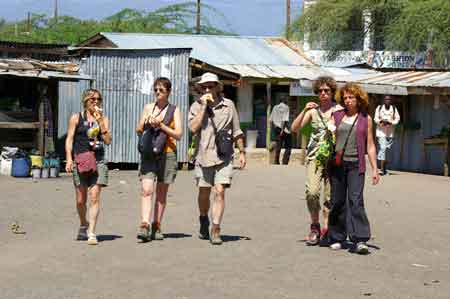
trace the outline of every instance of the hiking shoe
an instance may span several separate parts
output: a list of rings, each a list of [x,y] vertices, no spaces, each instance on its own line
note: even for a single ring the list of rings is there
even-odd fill
[[[359,254],[364,255],[369,253],[369,248],[366,243],[362,242],[358,242],[356,245],[355,252]]]
[[[152,222],[151,235],[151,239],[154,240],[163,240],[164,238],[164,236],[161,231],[161,227],[159,223],[154,222],[153,224]]]
[[[78,241],[84,241],[88,240],[88,233],[87,235],[88,226],[80,226],[78,232],[76,239]]]
[[[320,224],[318,223],[312,223],[310,227],[310,232],[308,236],[306,241],[306,245],[310,246],[314,246],[319,244],[320,240]]]
[[[331,250],[341,250],[342,248],[342,244],[338,242],[331,244],[330,247]]]
[[[328,230],[327,228],[323,228],[321,229],[319,245],[322,247],[327,247],[329,245],[328,240]]]
[[[150,235],[150,231],[149,224],[147,223],[142,223],[139,228],[137,236],[137,239],[141,240],[143,242],[147,242],[151,241]]]
[[[200,225],[199,236],[200,239],[206,240],[210,239],[209,229],[209,225],[210,223],[208,217],[209,216],[199,216]]]
[[[220,228],[218,227],[213,227],[211,230],[210,241],[212,245],[220,245],[222,244],[222,240],[220,236]]]
[[[89,233],[88,235],[88,239],[87,241],[88,245],[98,245],[98,241],[96,235],[93,233]]]

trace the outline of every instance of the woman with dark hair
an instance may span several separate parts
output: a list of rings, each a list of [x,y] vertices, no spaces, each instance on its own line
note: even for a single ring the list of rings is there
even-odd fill
[[[379,181],[379,176],[376,164],[376,149],[372,131],[372,119],[367,113],[369,103],[367,94],[359,85],[348,83],[339,90],[336,97],[337,102],[343,105],[344,110],[333,113],[332,125],[336,135],[335,157],[331,162],[329,173],[331,180],[331,207],[329,218],[328,238],[331,249],[338,250],[342,248],[342,244],[348,237],[355,245],[355,252],[362,254],[370,253],[366,243],[370,238],[370,227],[364,205],[363,197],[366,165],[365,155],[368,154],[371,170],[372,184],[376,185]]]
[[[73,114],[69,121],[67,136],[65,143],[66,151],[66,172],[73,172],[73,179],[75,187],[77,209],[80,220],[80,226],[76,240],[87,240],[89,245],[97,245],[98,241],[95,232],[98,217],[100,208],[100,194],[102,187],[108,186],[108,168],[105,158],[104,144],[109,145],[112,139],[109,129],[109,123],[108,118],[103,115],[101,107],[103,102],[101,94],[97,89],[89,89],[84,92],[82,99],[84,110],[83,112]],[[87,210],[86,205],[88,194],[90,199],[89,217],[89,223],[86,217]]]
[[[334,98],[337,86],[336,81],[331,77],[323,76],[317,78],[313,84],[313,92],[319,96],[319,104],[312,102],[307,103],[302,111],[293,122],[291,128],[292,133],[296,132],[308,124],[311,124],[312,130],[310,140],[307,147],[306,170],[307,168],[306,191],[306,201],[311,220],[310,231],[306,241],[306,245],[319,245],[320,239],[326,236],[328,219],[328,211],[330,195],[330,185],[325,170],[325,165],[321,165],[317,158],[320,146],[325,142],[328,131],[327,127],[333,111],[340,108],[335,105]],[[321,209],[320,198],[322,184],[324,187],[324,201],[322,209],[323,217],[323,223],[322,230],[319,219],[319,214]]]
[[[161,224],[166,205],[166,201],[169,185],[175,181],[178,166],[176,152],[176,141],[181,139],[182,133],[182,123],[181,114],[179,108],[174,105],[169,103],[169,97],[171,90],[171,83],[169,79],[161,77],[155,80],[154,85],[154,89],[155,101],[146,105],[145,106],[136,130],[138,134],[142,134],[147,130],[159,131],[159,134],[166,134],[167,138],[161,153],[149,155],[145,153],[141,153],[141,159],[139,173],[142,188],[141,193],[141,222],[137,236],[137,238],[145,242],[151,241],[153,239],[162,241],[164,237],[161,230]],[[152,211],[152,196],[156,189],[156,197],[154,206],[153,221],[150,228],[150,222]]]

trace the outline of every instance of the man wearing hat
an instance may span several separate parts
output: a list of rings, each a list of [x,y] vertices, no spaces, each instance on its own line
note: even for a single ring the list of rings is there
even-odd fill
[[[200,215],[200,239],[209,239],[213,245],[220,245],[222,241],[220,235],[220,228],[225,206],[225,189],[231,186],[231,181],[233,168],[234,150],[233,142],[236,142],[239,150],[239,165],[242,170],[246,164],[244,144],[244,136],[240,126],[239,117],[234,104],[231,100],[222,97],[222,85],[217,75],[210,73],[204,73],[197,85],[198,89],[204,94],[191,105],[189,115],[189,128],[196,136],[196,148],[195,152],[196,162],[195,172],[196,182],[199,189],[198,200]],[[210,233],[209,228],[210,222],[208,216],[210,205],[210,194],[213,187],[215,192],[212,208],[212,227]]]

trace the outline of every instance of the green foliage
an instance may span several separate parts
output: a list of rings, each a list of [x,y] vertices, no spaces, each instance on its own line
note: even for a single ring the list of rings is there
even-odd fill
[[[450,35],[450,1],[446,0],[411,0],[411,5],[406,6],[401,12],[393,21],[387,29],[387,45],[391,48],[407,51],[423,51],[427,49],[431,49],[434,55],[434,59],[439,62],[443,62],[449,57]]]
[[[68,16],[60,16],[57,21],[45,15],[35,14],[31,16],[31,30],[29,30],[28,22],[24,20],[14,23],[9,23],[0,18],[0,39],[21,42],[58,43],[67,43],[73,45],[77,44],[83,41],[99,32],[130,32],[153,33],[193,33],[195,30],[194,26],[196,3],[192,2],[171,5],[149,12],[136,10],[127,8],[113,15],[102,20],[83,20]],[[201,22],[201,33],[206,34],[231,34],[214,27],[205,15],[207,14],[211,16],[225,18],[222,14],[211,7],[207,5],[202,5],[202,10],[203,14]]]
[[[382,46],[388,50],[400,50],[414,52],[423,51],[430,48],[434,51],[435,58],[442,60],[449,56],[450,34],[450,1],[446,0],[362,0],[358,1],[350,0],[318,0],[315,4],[309,7],[293,24],[291,30],[295,37],[302,38],[306,35],[311,44],[318,45],[323,49],[328,51],[329,58],[335,58],[342,51],[352,49],[355,41],[362,41],[367,34],[372,34],[375,48]],[[369,11],[372,17],[365,32],[362,15]]]

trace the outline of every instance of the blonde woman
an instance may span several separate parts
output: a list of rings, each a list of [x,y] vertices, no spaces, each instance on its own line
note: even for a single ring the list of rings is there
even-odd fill
[[[98,217],[100,209],[100,195],[102,187],[108,186],[108,173],[107,162],[105,159],[105,153],[104,146],[110,144],[112,140],[111,134],[109,130],[109,122],[108,118],[104,116],[101,109],[103,101],[101,94],[97,89],[88,89],[83,93],[82,102],[84,108],[82,112],[76,113],[70,117],[66,141],[65,140],[66,154],[66,171],[73,174],[73,180],[75,188],[77,209],[80,221],[80,227],[76,239],[79,240],[87,240],[89,245],[97,245],[98,241],[95,232]],[[89,215],[87,221],[87,203],[88,195],[90,200]]]
[[[155,240],[163,240],[164,237],[161,229],[161,224],[166,206],[167,193],[170,185],[175,181],[177,170],[176,141],[180,140],[182,133],[182,122],[180,110],[174,105],[169,103],[169,98],[171,91],[171,83],[169,79],[162,77],[155,79],[154,88],[155,102],[148,104],[145,106],[136,130],[138,134],[142,134],[147,130],[153,130],[153,133],[164,134],[168,136],[162,148],[162,152],[154,154],[141,153],[141,160],[139,169],[139,173],[141,184],[141,223],[138,231],[137,238],[144,242]],[[150,228],[150,222],[152,214],[152,196],[156,192],[153,214],[153,222]]]

